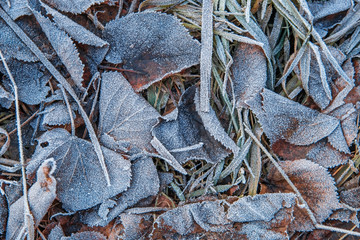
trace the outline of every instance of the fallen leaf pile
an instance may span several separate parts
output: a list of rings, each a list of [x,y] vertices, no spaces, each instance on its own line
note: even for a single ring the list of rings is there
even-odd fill
[[[147,0],[143,1],[87,0],[0,0],[0,139],[0,239],[47,239],[51,240],[104,239],[354,239],[360,238],[359,131],[360,87],[360,3],[351,0],[299,1],[284,0],[236,1],[212,1]],[[212,20],[201,15],[212,10]],[[212,54],[204,54],[211,44],[213,48]],[[210,85],[206,78],[210,68],[211,72]]]

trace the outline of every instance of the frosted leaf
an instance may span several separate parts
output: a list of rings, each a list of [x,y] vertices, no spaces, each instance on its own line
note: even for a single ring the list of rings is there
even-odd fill
[[[9,66],[11,72],[14,78],[18,88],[19,100],[25,103],[32,105],[38,104],[44,100],[50,89],[49,87],[45,86],[49,80],[51,76],[45,69],[44,71],[42,64],[38,63],[27,63],[15,60],[8,60],[7,62]],[[11,92],[12,92],[12,85],[9,79],[6,77],[3,81],[4,88]],[[5,69],[0,65],[0,71],[7,76]]]
[[[25,61],[30,62],[34,62],[38,60],[38,59],[18,37],[14,32],[5,22],[1,17],[0,22],[0,49],[3,53],[5,59],[16,58],[16,59]]]
[[[194,99],[196,94],[196,87],[189,87],[182,96],[178,108],[178,115],[176,120],[162,122],[153,129],[153,134],[174,157],[181,164],[182,164],[189,160],[196,159],[203,159],[211,163],[215,163],[222,160],[229,155],[229,151],[225,149],[231,146],[223,146],[206,128],[202,118],[196,110]],[[213,133],[219,131],[224,131],[216,118],[217,122],[208,123],[208,127],[213,123]],[[206,120],[211,120],[214,118],[207,116]],[[212,112],[209,114],[216,114]]]
[[[5,234],[6,226],[6,222],[8,215],[8,206],[6,198],[1,192],[0,194],[0,238],[1,238],[5,237],[2,235]]]
[[[125,72],[125,76],[136,91],[140,91],[147,88],[153,83],[159,81],[167,76],[199,63],[200,57],[200,44],[190,36],[185,28],[181,25],[180,21],[171,15],[154,12],[141,12],[143,13],[130,14],[122,18],[111,21],[105,26],[104,35],[104,39],[110,43],[110,50],[105,59],[113,64],[123,63],[123,68],[135,71],[138,73]]]
[[[8,92],[1,86],[0,87],[0,105],[5,108],[8,109],[10,108],[14,100],[14,96],[12,95]]]
[[[339,209],[333,212],[329,218],[331,220],[338,220],[344,222],[351,222],[358,227],[360,227],[360,223],[358,218],[357,216],[357,212],[355,212],[345,208],[341,208],[343,209]]]
[[[234,63],[232,64],[231,69],[233,76],[232,78],[236,103],[237,101],[237,106],[246,107],[245,101],[250,99],[264,88],[266,84],[267,78],[267,60],[265,55],[261,47],[244,43],[239,43],[237,47],[233,56]]]
[[[99,104],[100,119],[99,120],[99,129],[100,135],[106,134],[114,138],[116,142],[130,143],[131,147],[136,146],[142,150],[153,151],[150,142],[152,137],[151,134],[151,130],[158,121],[160,114],[142,97],[136,94],[130,85],[122,75],[120,72],[104,72],[102,76],[101,88]]]
[[[320,113],[315,110],[306,107],[296,102],[290,100],[269,90],[265,89],[259,94],[262,95],[248,102],[252,111],[255,113],[265,133],[272,144],[281,139],[296,145],[308,145],[316,142],[328,136],[340,125],[340,121],[333,117]]]
[[[30,10],[27,6],[28,2],[28,0],[8,0],[10,3],[11,7],[9,9],[9,4],[8,6],[7,1],[0,1],[0,4],[3,9],[8,13],[13,20],[15,20],[20,17],[27,15],[31,15],[32,14]]]
[[[112,220],[121,214],[123,211],[139,202],[141,200],[146,198],[157,194],[159,189],[159,180],[156,168],[151,158],[140,158],[135,161],[131,166],[132,174],[132,180],[128,189],[119,197],[115,199],[116,203],[115,207],[110,209],[106,219],[102,219],[98,214],[98,207],[89,211],[83,212],[81,219],[84,223],[90,226],[105,226]]]
[[[47,125],[53,126],[56,125],[63,125],[68,124],[70,123],[70,119],[69,112],[66,105],[65,104],[60,102],[56,102],[45,107],[42,122],[42,124]],[[75,113],[72,109],[72,115],[75,116]]]
[[[291,208],[295,206],[295,194],[287,193],[275,193],[273,194],[264,194],[256,195],[253,197],[249,196],[241,198],[232,204],[228,210],[227,218],[234,222],[246,222],[259,221],[263,221],[270,222],[279,211],[279,210],[283,208]]]
[[[109,172],[111,186],[107,186],[106,181],[102,173],[101,167],[96,154],[91,143],[85,140],[70,135],[66,130],[58,128],[43,134],[38,140],[39,143],[33,156],[26,170],[31,173],[42,160],[51,157],[53,157],[57,163],[57,169],[54,174],[58,182],[57,189],[58,198],[62,203],[63,208],[70,211],[76,211],[89,208],[98,204],[113,196],[126,190],[130,184],[131,175],[130,162],[124,159],[118,154],[104,147],[102,149],[105,158],[105,162]]]
[[[152,216],[151,214],[141,215],[124,213],[120,215],[121,220],[121,224],[122,224],[124,228],[124,233],[118,237],[122,238],[120,239],[129,240],[136,240],[140,239],[145,236],[146,233],[151,229],[152,225]]]
[[[341,152],[345,153],[350,154],[350,150],[349,149],[345,138],[340,125],[328,136],[328,140],[331,145],[333,147]]]
[[[341,192],[340,195],[340,197],[341,201],[354,208],[360,208],[360,187],[356,187],[356,188],[349,189]]]
[[[33,11],[34,15],[51,44],[64,65],[68,71],[72,79],[77,86],[81,89],[83,89],[82,85],[84,69],[84,65],[80,59],[79,53],[74,43],[70,37],[64,31],[59,29],[51,20],[43,16],[38,11]]]
[[[206,231],[220,232],[224,232],[230,229],[230,224],[231,222],[226,219],[226,214],[224,208],[221,204],[221,201],[206,201],[199,203],[189,204],[170,210],[165,213],[160,215],[156,220],[154,224],[156,226],[152,233],[153,237],[160,236],[159,233],[170,238],[175,232],[183,236],[188,235],[195,230],[195,223],[199,225],[203,229]]]
[[[51,231],[47,239],[50,240],[60,240],[61,238],[61,237],[65,236],[60,224],[59,224],[55,226]]]
[[[326,169],[310,161],[302,159],[304,160],[287,161],[279,162],[281,167],[299,191],[304,199],[307,203],[314,214],[317,222],[321,223],[325,221],[335,209],[341,208],[336,191],[337,189],[334,180]],[[293,192],[293,190],[276,169],[272,166],[267,177],[269,184],[267,187],[266,192]],[[295,206],[294,213],[295,220],[290,225],[289,231],[310,231],[314,229],[314,227],[305,209]]]
[[[107,238],[102,234],[98,232],[92,231],[84,231],[86,232],[81,232],[73,234],[69,237],[62,237],[61,240],[106,240]]]
[[[341,13],[349,9],[352,5],[352,0],[328,0],[326,1],[308,1],[307,3],[311,12],[314,17],[313,21],[315,29],[319,31],[322,36],[325,36],[328,30],[334,26],[342,20],[345,15]]]
[[[35,227],[37,227],[44,216],[47,212],[52,203],[56,197],[56,190],[57,182],[53,176],[56,166],[54,159],[48,159],[43,161],[41,165],[37,171],[37,180],[31,187],[28,191],[28,198],[30,210],[34,220]],[[9,216],[7,226],[6,239],[14,239],[19,236],[19,234],[24,224],[24,198],[23,196],[10,206],[9,211]]]
[[[75,14],[79,14],[85,12],[89,7],[93,5],[102,3],[106,1],[107,0],[78,0],[74,1],[70,0],[45,0],[45,2],[61,11],[68,12]]]

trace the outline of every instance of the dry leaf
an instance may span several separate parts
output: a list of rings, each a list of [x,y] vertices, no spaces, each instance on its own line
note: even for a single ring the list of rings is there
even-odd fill
[[[7,220],[8,214],[8,204],[5,195],[3,195],[0,191],[0,238],[1,238],[5,237],[6,227]]]
[[[200,55],[200,44],[189,35],[187,31],[180,23],[180,21],[171,15],[154,12],[141,12],[143,13],[130,14],[124,17],[112,21],[107,24],[104,31],[104,39],[110,43],[110,49],[105,60],[115,64],[122,63],[124,68],[136,72],[125,72],[125,76],[136,91],[140,91],[145,89],[155,82],[159,81],[167,76],[199,63]]]
[[[70,123],[70,119],[69,112],[67,107],[64,103],[60,102],[56,102],[47,106],[46,106],[43,112],[44,114],[42,120],[42,124],[45,125],[53,126],[58,125],[63,125],[68,124]],[[71,115],[72,114],[74,118],[76,112],[72,111],[77,108],[74,104],[72,107]]]
[[[0,105],[4,108],[9,109],[11,106],[14,100],[15,100],[13,95],[12,95],[8,92],[1,86],[0,87]]]
[[[116,204],[113,208],[109,209],[109,213],[107,214],[106,218],[101,218],[98,213],[99,208],[97,207],[89,211],[83,212],[81,219],[84,223],[90,226],[105,226],[112,220],[116,217],[120,215],[124,210],[134,205],[141,200],[146,198],[157,194],[159,189],[159,180],[155,166],[151,158],[139,158],[141,159],[136,159],[131,168],[132,172],[132,180],[129,188],[122,194],[119,197],[115,198]]]
[[[0,1],[0,4],[3,9],[10,15],[13,20],[15,20],[23,16],[28,15],[32,15],[32,13],[30,9],[28,7],[28,0],[10,0],[6,1]],[[10,3],[10,7],[9,8],[8,2]]]
[[[45,0],[45,2],[61,11],[68,12],[75,14],[79,14],[84,12],[91,6],[95,4],[99,4],[105,2],[105,0],[78,0],[74,1],[70,0]]]
[[[96,154],[91,143],[85,140],[72,136],[65,129],[54,129],[43,134],[38,140],[39,143],[30,163],[27,168],[28,173],[32,173],[40,163],[46,158],[53,157],[57,163],[57,168],[54,175],[57,180],[57,193],[64,209],[71,211],[76,211],[89,208],[98,204],[113,196],[124,191],[129,187],[131,177],[130,162],[122,158],[121,155],[104,147],[102,149],[108,169],[110,178],[111,186],[107,186],[105,178],[103,176],[101,167]]]
[[[102,234],[98,232],[92,231],[84,231],[86,232],[82,232],[73,234],[69,237],[62,237],[61,240],[106,240],[106,237]]]
[[[124,228],[123,232],[119,237],[124,240],[137,240],[142,238],[143,236],[148,235],[152,228],[153,221],[153,217],[152,214],[148,214],[142,215],[124,213],[120,215],[121,223],[122,224]]]
[[[158,122],[159,114],[142,96],[137,95],[121,73],[115,72],[106,72],[102,74],[102,76],[99,110],[100,112],[99,129],[99,135],[107,135],[113,138],[120,146],[123,145],[130,144],[130,147],[136,147],[142,150],[153,151],[151,144],[150,146],[151,137],[151,130],[156,123]]]
[[[55,226],[51,231],[47,239],[50,240],[59,240],[63,237],[65,236],[60,224],[59,224]]]
[[[307,160],[297,160],[293,161],[287,161],[279,162],[280,165],[292,182],[297,188],[309,206],[318,222],[321,223],[327,219],[333,211],[341,207],[338,198],[334,181],[333,179],[327,170],[319,165]],[[295,220],[290,225],[289,231],[310,231],[314,229],[314,227],[305,209],[298,206],[296,206],[294,212]],[[272,166],[267,177],[270,184],[267,189],[268,192],[292,192],[291,188],[278,171]]]
[[[178,108],[178,112],[176,120],[165,121],[165,120],[153,129],[153,134],[160,142],[172,155],[181,164],[193,159],[203,159],[211,163],[215,163],[225,158],[230,153],[226,149],[230,145],[224,145],[218,140],[225,139],[223,134],[212,135],[218,131],[224,131],[217,119],[215,114],[212,110],[209,114],[213,115],[217,122],[211,122],[212,118],[207,118],[207,124],[213,124],[212,126],[208,125],[206,126],[200,113],[194,98],[198,95],[196,87],[191,87],[185,91],[181,98]],[[208,129],[214,131],[209,133]],[[158,147],[154,146],[157,149],[158,151]]]
[[[28,191],[28,200],[31,213],[34,219],[35,228],[40,222],[44,216],[47,212],[52,203],[56,197],[56,190],[57,182],[53,176],[53,174],[56,169],[56,165],[54,159],[48,159],[43,161],[37,171],[37,180],[31,187]],[[9,215],[6,234],[6,239],[15,239],[19,236],[21,231],[24,226],[24,197],[21,197],[14,203],[10,206],[9,211]]]
[[[239,43],[235,51],[233,58],[234,63],[232,64],[231,69],[233,76],[232,78],[235,96],[237,102],[237,106],[246,107],[245,101],[250,99],[253,97],[265,87],[267,79],[267,60],[265,55],[261,47],[244,43]]]

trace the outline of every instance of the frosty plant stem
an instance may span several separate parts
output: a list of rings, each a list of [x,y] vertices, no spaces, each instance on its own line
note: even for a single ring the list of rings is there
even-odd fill
[[[60,73],[45,56],[32,40],[26,35],[23,31],[11,18],[0,6],[0,16],[9,26],[15,33],[24,43],[39,59],[54,77],[65,89],[71,96],[75,101],[79,107],[79,111],[84,121],[89,133],[90,138],[93,144],[93,146],[98,158],[106,180],[108,186],[111,186],[108,171],[106,167],[104,157],[98,140],[94,129],[85,111],[82,106],[80,101],[75,92],[67,81]]]
[[[19,107],[19,102],[18,89],[15,81],[6,62],[1,50],[0,51],[0,56],[7,73],[12,84],[14,93],[15,100],[16,122],[18,136],[19,152],[19,156],[21,165],[22,183],[23,187],[24,207],[24,221],[26,230],[28,235],[28,239],[34,239],[34,228],[33,230],[34,224],[33,217],[30,212],[30,209],[28,199],[27,187],[25,167],[25,161],[23,151],[23,147],[21,127]]]

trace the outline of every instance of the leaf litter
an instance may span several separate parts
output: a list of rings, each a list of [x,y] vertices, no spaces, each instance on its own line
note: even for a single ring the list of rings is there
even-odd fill
[[[0,112],[0,126],[9,131],[1,139],[4,154],[1,159],[0,191],[1,217],[0,236],[8,239],[26,236],[30,239],[87,239],[192,238],[291,239],[301,234],[312,237],[345,234],[358,236],[359,187],[356,181],[360,160],[358,148],[359,118],[358,30],[357,25],[359,3],[352,1],[300,1],[297,6],[288,0],[239,3],[231,0],[221,1],[212,7],[197,1],[146,1],[142,3],[124,1],[103,1],[31,0],[30,9],[26,0],[8,0],[0,3],[0,48],[10,69],[0,66],[0,103],[4,110]],[[19,162],[18,152],[29,160],[26,166],[27,173],[18,174]],[[8,142],[21,127],[27,130],[18,145]],[[23,142],[30,143],[35,137],[38,141],[34,149],[23,149]],[[13,102],[17,111],[17,128],[13,130]],[[213,10],[201,25],[202,11]],[[200,94],[204,86],[210,87],[209,95]],[[20,186],[10,185],[23,181],[23,195]],[[200,68],[200,52],[207,53],[203,58]]]

